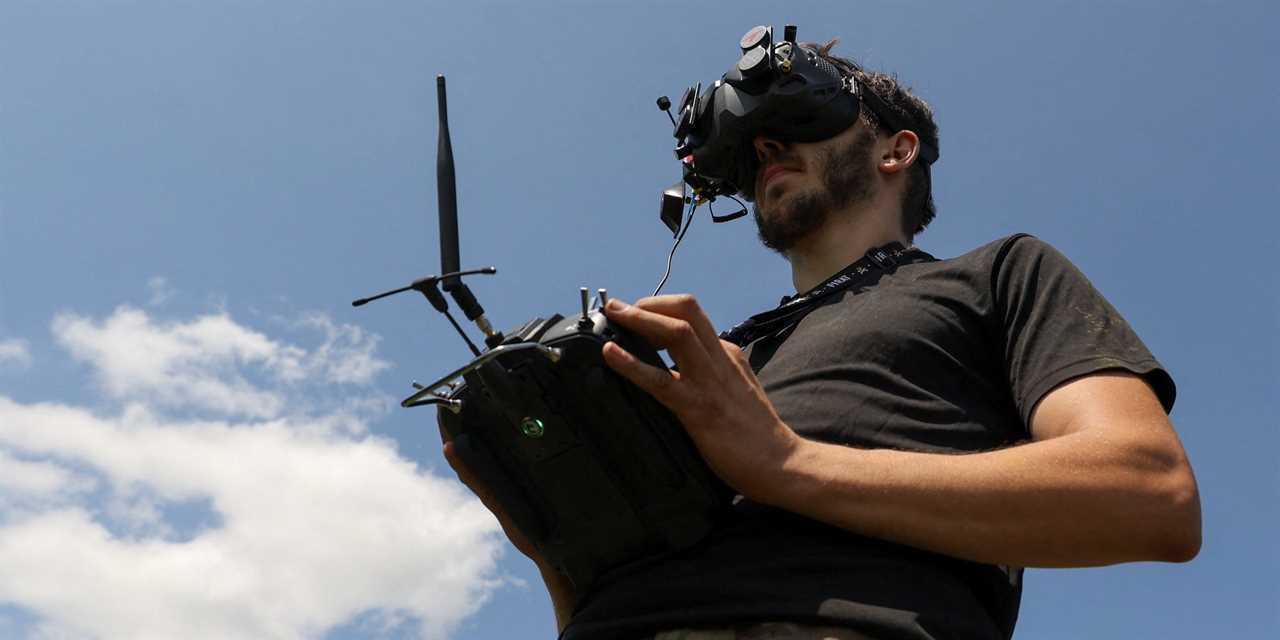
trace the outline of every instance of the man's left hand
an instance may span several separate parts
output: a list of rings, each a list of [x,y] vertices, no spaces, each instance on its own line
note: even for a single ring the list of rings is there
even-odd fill
[[[641,299],[632,306],[612,299],[605,308],[607,318],[642,337],[658,349],[666,349],[679,371],[669,371],[644,363],[611,341],[604,345],[603,356],[608,365],[670,409],[682,423],[711,469],[739,493],[756,501],[768,503],[773,471],[781,471],[803,441],[778,416],[740,348],[719,338],[710,320],[692,295],[666,295]]]

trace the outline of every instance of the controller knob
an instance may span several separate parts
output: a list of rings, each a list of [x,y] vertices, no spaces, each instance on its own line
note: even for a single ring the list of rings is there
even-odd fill
[[[761,25],[753,28],[744,34],[740,40],[740,48],[745,52],[750,49],[763,45],[769,45],[770,31],[767,26]]]
[[[796,25],[789,24],[784,26],[784,41],[794,45],[796,43],[797,33],[797,29]]]
[[[587,330],[595,325],[589,316],[590,306],[589,290],[585,287],[580,287],[580,292],[581,314],[577,324],[579,330]]]
[[[745,52],[740,59],[737,65],[744,77],[749,78],[753,77],[757,75],[768,68],[769,64],[768,57],[769,52],[767,47],[756,47]]]

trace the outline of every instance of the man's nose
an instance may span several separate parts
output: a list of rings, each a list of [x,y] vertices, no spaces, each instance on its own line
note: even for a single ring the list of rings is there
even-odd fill
[[[784,145],[779,141],[773,138],[763,135],[758,135],[753,138],[753,145],[755,149],[758,161],[763,162],[781,155],[784,149]]]

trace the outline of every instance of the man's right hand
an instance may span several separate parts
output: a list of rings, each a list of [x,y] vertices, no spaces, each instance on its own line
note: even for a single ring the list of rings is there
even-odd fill
[[[456,452],[454,443],[446,440],[443,446],[444,457],[464,484],[468,487],[495,516],[510,541],[515,548],[534,562],[541,574],[552,602],[558,630],[562,631],[569,621],[578,598],[578,594],[566,576],[559,572],[542,558],[533,544],[518,528],[498,502],[492,493],[461,460]]]
[[[444,456],[459,478],[497,518],[505,534],[516,549],[532,560],[541,568],[545,563],[532,543],[518,528],[506,513],[490,490],[482,484],[472,471],[466,466],[457,454],[454,443],[446,441],[443,446]]]

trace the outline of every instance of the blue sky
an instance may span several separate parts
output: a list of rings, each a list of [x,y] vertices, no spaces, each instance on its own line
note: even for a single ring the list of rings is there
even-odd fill
[[[653,99],[717,77],[735,60],[737,38],[754,24],[798,23],[802,40],[843,39],[838,52],[899,75],[934,106],[941,129],[941,157],[934,174],[939,217],[917,241],[934,255],[953,256],[1011,232],[1033,232],[1071,257],[1134,326],[1180,386],[1173,418],[1198,474],[1204,510],[1204,548],[1191,564],[1028,571],[1018,638],[1265,637],[1280,629],[1277,396],[1280,314],[1275,273],[1277,108],[1273,3],[1132,1],[1064,3],[804,3],[784,13],[776,3],[80,2],[0,3],[0,635],[280,637],[552,637],[554,623],[535,573],[454,482],[440,455],[431,412],[394,408],[413,379],[430,379],[467,359],[465,347],[422,300],[400,296],[354,311],[348,301],[436,271],[434,75],[448,74],[464,265],[500,267],[472,287],[500,328],[575,307],[579,285],[633,299],[649,292],[660,277],[671,235],[657,220],[658,191],[678,178],[669,125]],[[666,290],[694,292],[720,328],[771,305],[790,288],[787,264],[758,245],[750,221],[712,227],[704,218],[684,241]]]

